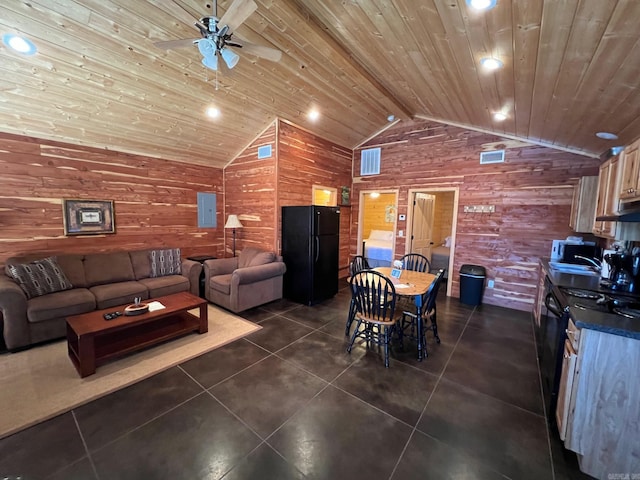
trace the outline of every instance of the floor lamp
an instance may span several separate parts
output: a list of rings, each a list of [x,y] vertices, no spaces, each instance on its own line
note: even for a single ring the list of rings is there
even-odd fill
[[[237,215],[233,215],[229,215],[226,223],[224,227],[225,229],[229,229],[229,228],[233,229],[233,257],[235,257],[236,241],[236,228],[242,228],[243,226],[239,220]]]

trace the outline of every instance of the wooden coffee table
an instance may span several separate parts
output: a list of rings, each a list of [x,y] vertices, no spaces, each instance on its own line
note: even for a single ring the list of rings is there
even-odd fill
[[[67,337],[69,357],[81,376],[85,377],[95,373],[96,367],[116,357],[124,355],[167,340],[193,332],[206,333],[208,329],[207,301],[187,292],[178,293],[148,300],[161,302],[167,308],[133,316],[121,316],[111,320],[105,320],[103,314],[117,311],[123,312],[125,305],[67,317]],[[199,307],[199,318],[187,311]]]

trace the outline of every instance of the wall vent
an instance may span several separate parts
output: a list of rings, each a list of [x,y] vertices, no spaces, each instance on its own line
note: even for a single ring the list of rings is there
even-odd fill
[[[375,175],[380,173],[381,151],[381,147],[376,147],[378,148],[365,149],[361,151],[361,176],[370,175]]]
[[[269,143],[269,145],[265,145],[258,147],[258,159],[262,159],[271,157],[272,155],[272,147]]]
[[[485,164],[502,163],[504,162],[505,150],[498,150],[494,151],[480,152],[480,164]]]

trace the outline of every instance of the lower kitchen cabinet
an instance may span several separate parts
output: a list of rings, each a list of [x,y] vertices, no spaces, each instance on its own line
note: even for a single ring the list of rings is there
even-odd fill
[[[599,479],[607,479],[612,474],[626,474],[631,475],[640,473],[640,382],[638,378],[640,370],[640,340],[589,329],[580,329],[580,338],[571,393],[560,401],[556,412],[561,418],[565,411],[562,403],[568,399],[570,405],[566,417],[566,430],[565,447],[577,453],[581,470]],[[573,366],[570,359],[566,359],[567,379]]]

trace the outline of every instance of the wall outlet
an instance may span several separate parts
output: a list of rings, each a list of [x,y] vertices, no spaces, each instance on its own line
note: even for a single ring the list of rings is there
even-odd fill
[[[403,230],[399,230],[398,232],[398,236],[401,237],[405,236],[404,235],[404,231]]]
[[[494,288],[494,284],[495,284],[493,279],[489,279],[491,280],[488,280],[487,285],[488,288]]]

